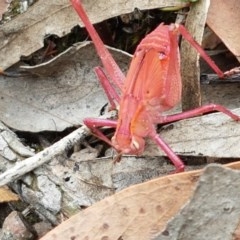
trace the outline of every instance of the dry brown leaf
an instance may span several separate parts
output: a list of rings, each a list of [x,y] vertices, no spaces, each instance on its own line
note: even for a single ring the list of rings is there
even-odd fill
[[[61,240],[66,239],[74,239],[78,240],[83,239],[104,239],[104,235],[108,239],[136,239],[136,235],[140,239],[149,239],[151,234],[159,232],[159,230],[163,228],[166,221],[174,215],[189,198],[193,190],[195,181],[196,182],[201,171],[194,171],[194,172],[168,176],[154,180],[138,185],[130,187],[120,192],[97,203],[85,210],[79,213],[60,225],[44,237],[41,240],[48,240],[57,239]]]
[[[239,16],[240,8],[239,1],[237,0],[231,0],[227,1],[223,0],[211,0],[211,4],[210,5],[207,19],[207,23],[209,26],[220,38],[232,53],[237,57],[238,61],[240,61],[240,43],[239,45],[240,39],[240,30],[239,26],[240,20],[240,14]]]
[[[239,183],[240,177],[240,171],[226,168],[218,164],[212,164],[206,167],[197,184],[193,195],[188,202],[174,218],[169,221],[166,228],[158,236],[153,239],[156,240],[191,240],[216,239],[233,240],[233,233],[235,230],[235,238],[237,237],[236,232],[240,218],[240,187]]]
[[[10,190],[9,188],[5,187],[0,187],[0,203],[6,202],[17,201],[19,200],[18,195],[17,195]]]
[[[218,44],[222,43],[221,42],[220,38],[208,27],[205,28],[205,29],[203,38],[202,43],[201,45],[203,49],[211,49],[211,50],[216,48]]]
[[[139,240],[144,240],[149,239],[159,232],[163,230],[166,226],[167,221],[175,215],[189,199],[191,196],[202,170],[197,170],[163,177],[130,187],[93,205],[85,210],[77,214],[61,224],[44,236],[41,240],[57,240],[73,239],[77,240],[84,239],[120,239],[135,240],[137,235]],[[235,169],[240,169],[240,162],[235,162],[225,166]]]

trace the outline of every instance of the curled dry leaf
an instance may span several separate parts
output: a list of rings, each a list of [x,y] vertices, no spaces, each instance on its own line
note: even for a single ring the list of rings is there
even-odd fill
[[[78,17],[74,12],[69,0],[51,0],[47,1],[43,0],[38,0],[28,11],[20,15],[0,28],[0,56],[1,68],[4,70],[19,61],[20,56],[27,56],[44,46],[43,45],[43,41],[44,37],[51,34],[55,34],[61,37],[70,32],[71,29],[76,25],[80,23]],[[93,2],[85,0],[83,2],[89,17],[93,23],[97,23],[109,18],[133,11],[136,7],[143,10],[146,9],[158,8],[170,6],[183,5],[182,0],[175,0],[167,1],[163,0],[159,1],[120,1],[110,0]]]
[[[89,116],[99,116],[102,108],[107,102],[105,95],[92,69],[100,63],[94,48],[88,41],[84,43],[76,44],[49,62],[33,67],[24,68],[31,73],[38,75],[38,77],[28,76],[20,78],[13,78],[0,76],[0,94],[1,98],[0,107],[1,110],[0,119],[12,128],[24,131],[38,132],[39,131],[61,131],[68,127],[81,124],[84,117]],[[111,52],[116,60],[120,65],[122,69],[125,69],[131,56],[114,49]]]
[[[173,216],[188,199],[193,191],[195,180],[196,182],[200,173],[197,171],[190,174],[183,174],[173,175],[149,181],[126,189],[93,205],[85,210],[77,214],[61,224],[41,239],[41,240],[66,239],[71,239],[72,238],[77,240],[84,239],[104,239],[104,235],[109,239],[136,239],[136,235],[140,239],[150,239],[150,234],[154,232],[156,233],[164,227],[165,221]]]

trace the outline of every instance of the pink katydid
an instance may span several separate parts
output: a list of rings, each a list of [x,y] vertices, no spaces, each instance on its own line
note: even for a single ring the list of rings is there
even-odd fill
[[[116,108],[115,101],[119,106],[118,120],[114,120],[91,118],[84,119],[84,122],[92,131],[95,135],[115,148],[121,154],[141,154],[144,149],[146,136],[152,138],[161,149],[165,152],[176,168],[176,172],[184,171],[184,165],[181,160],[157,133],[155,128],[156,124],[162,124],[196,116],[206,113],[215,111],[219,111],[224,113],[234,120],[239,121],[240,117],[236,115],[221,105],[212,104],[200,107],[196,109],[173,115],[165,116],[162,113],[174,107],[181,99],[181,83],[179,53],[178,42],[178,35],[180,34],[199,52],[201,56],[220,77],[224,77],[224,73],[221,71],[182,25],[173,24],[169,25],[160,24],[157,28],[143,39],[138,46],[135,52],[126,77],[123,74],[100,38],[87,16],[80,0],[70,0],[73,6],[83,22],[91,37],[99,56],[102,61],[104,68],[96,67],[95,71],[106,93],[112,108]],[[111,141],[98,129],[105,126],[116,128],[115,133]],[[118,95],[116,88],[121,92],[121,96]],[[111,81],[106,77],[110,77]]]

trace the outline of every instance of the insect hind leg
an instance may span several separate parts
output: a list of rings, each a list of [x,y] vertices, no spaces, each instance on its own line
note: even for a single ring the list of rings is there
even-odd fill
[[[220,105],[214,104],[210,104],[208,105],[203,106],[184,112],[180,113],[162,117],[160,118],[158,123],[160,124],[164,123],[168,123],[180,120],[194,117],[199,116],[206,113],[216,112],[221,112],[227,115],[231,118],[236,121],[240,121],[240,116],[239,116],[235,114],[231,111],[224,107]]]

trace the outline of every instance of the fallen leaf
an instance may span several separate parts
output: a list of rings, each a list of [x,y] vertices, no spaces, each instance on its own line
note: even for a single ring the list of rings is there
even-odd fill
[[[163,177],[130,187],[119,192],[103,200],[80,212],[61,224],[44,236],[41,240],[51,240],[56,239],[60,240],[67,239],[73,239],[77,240],[84,239],[122,239],[135,240],[137,235],[140,240],[150,239],[165,228],[167,223],[186,203],[192,195],[199,177],[203,170],[199,170],[171,175]],[[240,169],[240,162],[225,165],[235,169]]]
[[[238,60],[239,62],[240,60],[240,46],[239,42],[240,38],[240,29],[239,27],[240,17],[239,13],[240,9],[239,1],[237,0],[223,1],[225,0],[211,0],[211,4],[210,5],[207,19],[207,23],[209,26],[218,36],[224,43],[231,52],[235,55]],[[221,11],[218,10],[221,9]]]
[[[101,63],[91,43],[90,42],[76,44],[55,58],[48,62],[32,67],[23,68],[39,77],[27,76],[19,78],[13,78],[0,76],[0,94],[1,98],[0,107],[0,119],[12,128],[24,131],[38,132],[41,131],[61,131],[68,127],[80,125],[85,117],[95,117],[99,116],[102,108],[107,103],[107,99],[101,86],[94,73],[93,68]],[[123,70],[127,67],[130,56],[118,50],[110,49],[112,54]]]
[[[0,187],[0,203],[6,202],[17,201],[19,200],[18,195],[17,195],[10,190],[9,188],[5,187]]]
[[[2,99],[0,103],[0,119],[9,126],[15,129],[34,132],[43,131],[61,131],[68,127],[79,125],[85,117],[95,117],[99,116],[102,108],[107,102],[106,97],[93,71],[94,66],[101,64],[99,59],[92,44],[87,42],[77,44],[67,50],[50,61],[33,67],[21,67],[33,74],[38,75],[38,77],[26,76],[22,78],[13,78],[0,76],[0,88],[5,90],[0,91],[0,95]],[[232,109],[238,107],[239,89],[238,84],[213,85],[202,85],[202,91],[203,103],[206,104],[210,102],[221,104]],[[115,49],[110,48],[111,52],[123,71],[128,68],[128,63],[130,60],[130,55]],[[181,111],[180,106],[177,111]]]
[[[212,164],[205,169],[198,182],[193,195],[189,201],[184,207],[167,225],[163,232],[153,240],[169,240],[180,239],[189,240],[216,239],[233,240],[233,234],[240,220],[240,187],[239,183],[240,177],[240,172],[235,170],[228,169],[216,164]]]

